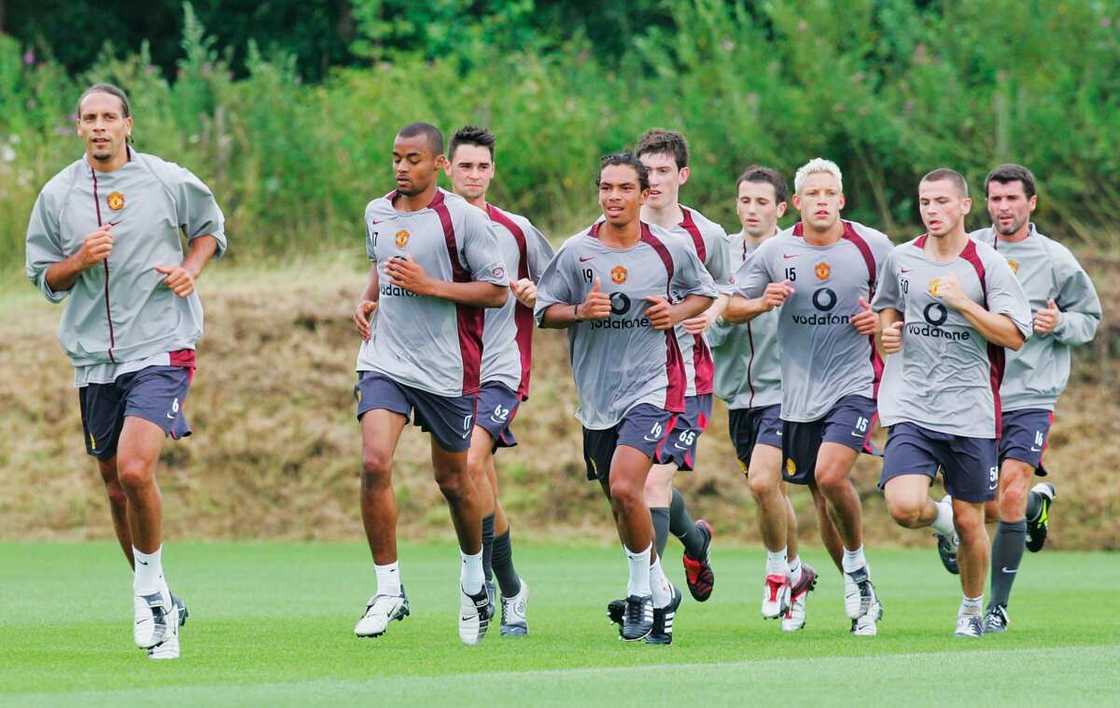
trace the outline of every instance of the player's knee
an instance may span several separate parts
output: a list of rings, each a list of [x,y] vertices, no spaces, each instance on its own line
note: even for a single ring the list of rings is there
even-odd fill
[[[761,502],[769,498],[774,495],[780,495],[778,483],[776,480],[767,479],[765,475],[759,474],[748,476],[748,486],[750,491],[756,502]]]
[[[848,475],[844,469],[836,467],[825,467],[816,469],[815,478],[818,487],[827,494],[839,491],[849,484]]]
[[[970,544],[974,541],[980,540],[986,533],[983,516],[982,513],[971,513],[958,511],[954,515],[954,524],[956,531],[962,542]]]
[[[922,504],[917,503],[907,500],[893,500],[889,498],[887,500],[888,511],[894,521],[901,526],[908,528],[917,528],[921,526]]]
[[[467,495],[470,488],[467,477],[467,473],[465,470],[461,472],[445,472],[437,475],[436,481],[441,493],[448,502],[455,505]]]
[[[364,450],[362,458],[362,490],[380,489],[389,486],[391,473],[391,457],[377,450]]]
[[[609,484],[609,491],[612,505],[618,512],[644,504],[644,487],[631,480],[626,480],[618,476],[613,476]]]
[[[121,485],[116,479],[115,474],[112,482],[106,481],[106,492],[111,505],[116,506],[125,505],[128,501]]]
[[[1016,520],[1025,514],[1026,508],[1028,491],[1026,485],[1010,484],[1000,491],[998,502],[999,515],[1005,520]]]
[[[117,478],[121,486],[125,489],[137,489],[145,487],[153,481],[153,466],[141,458],[117,459]]]

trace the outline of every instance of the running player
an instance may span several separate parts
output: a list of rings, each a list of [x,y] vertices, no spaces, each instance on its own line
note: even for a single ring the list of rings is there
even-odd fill
[[[709,308],[717,293],[700,260],[686,243],[640,220],[640,210],[649,193],[648,169],[633,155],[621,152],[602,159],[598,184],[603,220],[567,240],[547,268],[540,283],[535,315],[542,327],[568,328],[572,368],[580,400],[577,415],[584,428],[584,455],[589,480],[598,480],[609,500],[629,564],[627,599],[620,630],[623,640],[671,644],[673,619],[682,597],[666,578],[653,545],[653,526],[643,492],[653,458],[666,442],[675,416],[684,412],[685,375],[673,326]]]
[[[1045,541],[1055,486],[1043,481],[1027,492],[1033,474],[1046,475],[1042,462],[1056,402],[1069,380],[1072,347],[1091,341],[1101,320],[1101,304],[1090,278],[1069,249],[1040,233],[1029,218],[1037,205],[1036,185],[1033,173],[1022,165],[1006,164],[995,168],[985,181],[990,227],[973,233],[971,237],[1003,253],[1031,301],[1034,334],[1022,349],[1008,354],[1006,371],[1001,388],[1002,428],[999,445],[1000,479],[997,501],[988,505],[988,521],[999,520],[992,546],[991,569],[991,594],[985,617],[985,632],[1004,632],[1008,626],[1007,606],[1024,550],[1039,551]]]
[[[713,530],[706,520],[692,521],[683,497],[672,485],[675,471],[693,471],[699,439],[711,417],[714,363],[704,333],[713,317],[720,315],[720,308],[682,322],[676,330],[686,374],[685,413],[677,417],[669,442],[663,447],[647,479],[645,496],[655,527],[655,551],[662,558],[670,531],[684,546],[682,558],[688,587],[695,600],[702,602],[710,597],[715,582],[709,554]],[[650,192],[641,210],[641,219],[662,228],[686,242],[696,253],[718,287],[726,285],[730,275],[727,235],[722,227],[703,216],[700,212],[679,203],[679,190],[690,179],[689,150],[685,137],[678,132],[653,129],[639,137],[635,153],[649,171]]]
[[[110,84],[95,84],[82,93],[78,103],[77,133],[85,142],[85,155],[49,180],[36,201],[27,232],[26,273],[51,303],[70,297],[59,331],[60,342],[74,366],[87,452],[96,458],[107,490],[116,536],[134,571],[134,641],[153,659],[174,659],[180,655],[179,625],[187,618],[187,607],[171,594],[162,567],[162,502],[155,472],[165,438],[178,439],[192,434],[183,410],[196,367],[195,346],[203,330],[203,314],[195,283],[208,261],[226,249],[223,216],[209,188],[188,170],[151,155],[136,152],[129,144],[134,123],[127,94]],[[179,239],[186,234],[186,256]]]
[[[770,311],[742,324],[729,325],[717,319],[708,333],[715,362],[714,392],[728,404],[730,437],[758,508],[760,531],[768,553],[763,585],[762,616],[768,619],[782,618],[781,626],[784,631],[795,631],[804,627],[806,598],[816,583],[816,571],[798,557],[796,517],[781,477],[781,389],[780,348],[777,341],[778,311]],[[736,211],[743,230],[730,237],[731,269],[737,271],[761,244],[778,234],[778,221],[787,209],[788,191],[784,178],[776,170],[752,164],[737,181]],[[710,317],[718,308],[718,303],[706,313]]]
[[[445,162],[442,134],[432,125],[416,122],[402,129],[395,138],[392,157],[397,189],[369,203],[365,215],[367,253],[372,264],[368,285],[354,312],[354,322],[363,340],[358,355],[357,413],[362,433],[363,460],[361,510],[378,585],[354,631],[360,637],[381,636],[391,620],[402,620],[411,611],[401,580],[396,544],[397,508],[391,481],[392,461],[400,435],[411,414],[414,423],[430,434],[434,476],[448,505],[458,538],[461,554],[459,636],[465,644],[478,644],[486,634],[492,611],[484,582],[481,540],[482,498],[468,472],[468,456],[480,383],[484,307],[501,307],[507,300],[509,284],[492,222],[461,198],[437,187],[438,172]]]
[[[735,293],[724,318],[740,322],[782,305],[777,333],[782,351],[782,400],[784,480],[809,485],[816,499],[821,495],[829,513],[819,513],[822,539],[835,560],[839,557],[845,587],[844,602],[854,635],[874,636],[883,610],[874,590],[863,547],[861,501],[849,477],[859,452],[866,447],[875,414],[875,397],[881,365],[873,344],[878,320],[870,308],[881,264],[892,244],[882,232],[839,218],[844,202],[841,171],[833,162],[817,158],[800,167],[795,176],[794,206],[801,212],[800,223],[764,243],[735,275]]]
[[[489,130],[468,126],[456,131],[450,142],[448,172],[454,192],[487,214],[494,223],[513,295],[502,307],[487,310],[484,323],[482,371],[477,416],[468,457],[468,467],[481,497],[483,509],[482,528],[484,573],[490,596],[495,594],[493,576],[497,576],[501,591],[502,616],[500,630],[502,636],[520,636],[528,633],[526,611],[529,587],[518,575],[513,565],[509,522],[499,499],[494,454],[499,447],[511,447],[517,444],[510,427],[522,402],[528,398],[532,351],[533,309],[536,299],[536,283],[553,254],[553,249],[543,234],[524,217],[503,211],[486,201],[487,191],[495,173],[495,137]]]
[[[1004,258],[988,246],[969,239],[963,222],[972,205],[964,178],[954,170],[942,168],[925,175],[918,186],[919,208],[927,233],[893,250],[886,260],[873,308],[881,318],[881,349],[888,358],[878,405],[884,426],[890,427],[881,481],[890,515],[902,526],[912,528],[933,527],[941,536],[956,532],[960,539],[960,573],[963,596],[956,622],[956,636],[977,637],[983,635],[982,600],[988,552],[988,536],[984,523],[984,503],[994,498],[998,482],[996,438],[1001,430],[999,381],[1003,371],[1004,348],[1019,349],[1031,331],[1029,302]],[[940,468],[950,499],[934,504],[928,490]]]

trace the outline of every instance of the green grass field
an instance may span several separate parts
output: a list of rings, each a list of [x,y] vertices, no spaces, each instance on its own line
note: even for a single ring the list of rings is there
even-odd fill
[[[951,637],[960,585],[942,570],[931,545],[926,551],[870,550],[874,576],[886,613],[877,638],[849,637],[838,575],[816,549],[804,555],[823,572],[818,588],[810,597],[806,630],[790,637],[757,616],[763,554],[759,549],[715,547],[716,591],[704,606],[686,599],[677,617],[675,643],[670,647],[622,644],[604,616],[605,603],[624,589],[626,566],[617,548],[596,546],[515,546],[518,569],[531,585],[530,637],[504,640],[494,631],[479,648],[461,647],[456,634],[457,557],[450,545],[403,546],[402,573],[414,613],[377,640],[357,640],[351,627],[374,585],[367,552],[358,544],[186,543],[169,545],[164,559],[172,587],[190,603],[191,618],[183,632],[183,659],[153,663],[131,644],[131,577],[116,547],[108,543],[0,545],[0,705],[306,705],[310,704],[431,705],[746,705],[948,705],[1115,704],[1120,701],[1120,568],[1116,554],[1044,552],[1026,557],[1011,608],[1011,632],[969,641]],[[668,552],[673,582],[683,582],[677,547]]]

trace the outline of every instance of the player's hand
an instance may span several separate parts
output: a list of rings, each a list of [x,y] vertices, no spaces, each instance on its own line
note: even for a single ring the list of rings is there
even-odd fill
[[[85,270],[99,263],[110,256],[113,245],[113,237],[111,231],[112,223],[106,223],[85,238],[76,255],[81,270]]]
[[[155,271],[164,275],[163,284],[171,290],[176,295],[180,297],[187,297],[195,290],[195,283],[194,278],[188,270],[181,266],[159,265],[154,268]]]
[[[1050,299],[1047,304],[1046,308],[1035,312],[1033,322],[1033,328],[1035,333],[1040,334],[1050,334],[1057,328],[1061,321],[1061,312],[1058,308],[1054,300]]]
[[[361,337],[365,341],[369,341],[372,333],[371,324],[372,317],[378,306],[377,302],[366,300],[358,302],[353,315],[353,321]]]
[[[874,314],[869,303],[861,297],[858,301],[860,309],[858,313],[850,318],[851,323],[861,335],[871,336],[875,334],[877,330],[879,322],[878,316]]]
[[[535,307],[537,292],[537,287],[530,278],[523,278],[516,281],[510,281],[510,288],[516,299],[523,305],[529,308]]]
[[[788,280],[778,283],[772,283],[768,284],[761,299],[768,312],[784,304],[789,297],[793,295],[794,289],[790,282]]]
[[[674,325],[672,314],[671,306],[663,296],[648,296],[643,299],[649,304],[646,309],[645,315],[649,320],[654,329],[661,330],[666,330],[671,329]]]
[[[883,329],[880,339],[882,353],[887,354],[893,354],[901,351],[902,347],[904,322],[898,321]]]
[[[710,308],[699,315],[685,320],[680,323],[688,334],[697,335],[702,334],[710,328],[718,317],[713,308]]]
[[[972,302],[964,292],[960,284],[959,280],[955,274],[950,274],[939,279],[936,290],[935,296],[941,299],[944,304],[958,311],[966,307]]]
[[[385,273],[393,284],[419,295],[433,295],[433,281],[427,275],[422,266],[411,258],[395,257],[389,260],[385,268]]]
[[[611,315],[611,304],[609,296],[601,291],[601,279],[596,277],[591,290],[583,302],[576,307],[577,318],[581,320],[605,320]]]

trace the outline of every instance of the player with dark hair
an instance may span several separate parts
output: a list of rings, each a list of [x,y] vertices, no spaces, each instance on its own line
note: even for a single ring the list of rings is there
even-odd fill
[[[397,189],[369,203],[365,213],[367,255],[372,263],[367,287],[352,317],[363,340],[358,355],[357,413],[362,433],[361,511],[378,585],[354,631],[360,638],[383,635],[390,621],[404,619],[410,610],[399,569],[396,542],[397,508],[391,481],[392,463],[399,437],[410,416],[415,424],[430,434],[434,477],[448,505],[461,550],[459,636],[465,644],[478,644],[486,633],[492,612],[482,570],[482,500],[468,471],[468,456],[480,386],[484,308],[499,308],[507,301],[509,285],[492,221],[460,197],[437,187],[437,176],[445,161],[442,134],[432,125],[417,122],[402,129],[394,140],[392,158]]]
[[[873,585],[863,546],[861,501],[851,481],[851,471],[861,449],[866,451],[875,416],[875,397],[882,366],[873,343],[879,321],[870,308],[882,262],[892,245],[882,232],[839,218],[845,202],[839,166],[819,157],[800,167],[795,176],[794,205],[801,213],[800,223],[766,242],[735,274],[735,292],[724,316],[729,321],[746,321],[780,306],[778,336],[782,351],[782,442],[786,481],[809,486],[815,500],[822,539],[843,575],[845,609],[855,636],[875,636],[882,607]]]
[[[969,239],[963,224],[971,205],[963,176],[943,167],[922,177],[918,192],[919,210],[928,232],[892,250],[886,259],[873,307],[881,319],[881,351],[888,356],[878,404],[883,423],[889,430],[881,481],[890,514],[899,525],[910,528],[932,527],[940,536],[955,533],[960,537],[960,572],[963,597],[957,616],[955,635],[976,638],[985,633],[981,617],[989,538],[984,524],[984,503],[994,498],[998,483],[997,438],[1001,429],[999,380],[1003,372],[1004,348],[1019,350],[1031,332],[1029,302],[1005,260],[989,246]],[[937,504],[930,499],[928,488],[940,470],[949,496]]]
[[[721,299],[705,312],[682,322],[676,329],[686,374],[686,411],[678,416],[669,440],[661,450],[647,479],[645,495],[655,527],[655,549],[659,557],[663,555],[669,533],[677,537],[684,547],[682,559],[690,592],[697,601],[706,601],[713,590],[714,579],[709,552],[713,533],[711,525],[703,519],[693,522],[682,495],[672,485],[674,472],[694,470],[698,442],[711,417],[714,365],[705,332],[721,311],[727,300]],[[664,229],[691,247],[719,287],[726,285],[730,276],[727,236],[723,228],[700,213],[679,203],[679,191],[688,181],[690,174],[688,144],[680,132],[655,129],[646,132],[639,139],[634,153],[649,171],[650,191],[641,211],[641,219]]]
[[[780,618],[783,631],[796,631],[804,626],[806,600],[816,581],[816,571],[798,556],[797,520],[781,476],[781,354],[777,336],[778,312],[773,310],[744,323],[731,326],[719,318],[707,333],[715,363],[714,392],[727,403],[729,411],[729,434],[759,511],[759,526],[767,554],[761,611],[766,619]],[[736,184],[736,211],[743,230],[730,237],[730,266],[734,272],[759,249],[762,243],[778,234],[778,221],[787,209],[788,189],[783,176],[771,168],[753,165],[745,169]]]
[[[127,95],[117,86],[97,84],[84,91],[78,103],[77,133],[85,142],[85,155],[51,178],[36,200],[27,231],[26,273],[50,302],[58,303],[70,296],[59,331],[59,339],[74,367],[87,452],[96,458],[108,493],[115,532],[126,557],[134,567],[134,641],[154,659],[173,659],[180,655],[179,626],[187,617],[187,607],[171,594],[162,568],[162,502],[155,471],[166,436],[175,440],[192,434],[183,410],[196,367],[195,346],[203,331],[203,311],[194,285],[208,261],[226,249],[223,216],[209,188],[188,170],[152,155],[136,152],[129,145],[134,122]],[[179,239],[187,238],[186,255]]]
[[[474,430],[467,465],[481,498],[482,512],[483,565],[488,590],[494,595],[494,575],[500,585],[502,616],[500,629],[502,636],[521,636],[528,632],[526,610],[528,587],[513,566],[509,521],[499,500],[494,455],[498,448],[517,445],[511,426],[522,402],[528,399],[532,353],[533,307],[536,301],[536,284],[554,252],[546,237],[523,216],[503,211],[487,201],[488,188],[495,174],[495,136],[487,129],[469,126],[457,130],[451,140],[447,170],[454,192],[485,213],[493,221],[513,296],[500,308],[487,309],[484,324],[481,384]]]
[[[684,413],[685,375],[673,326],[704,311],[717,295],[715,286],[690,246],[640,219],[640,211],[651,187],[646,167],[635,157],[625,152],[603,158],[598,181],[603,220],[567,240],[547,267],[539,286],[535,315],[542,327],[568,328],[572,368],[579,396],[577,415],[583,427],[584,455],[589,480],[598,480],[610,503],[629,566],[629,578],[620,634],[624,640],[671,644],[674,615],[682,597],[666,578],[653,545],[653,525],[644,497],[646,478],[660,448],[666,443],[676,415]]]
[[[998,522],[991,553],[991,593],[984,621],[984,632],[1005,632],[1009,624],[1008,607],[1012,585],[1019,571],[1024,549],[1039,551],[1045,541],[1055,489],[1050,482],[1040,482],[1028,490],[1032,476],[1048,474],[1042,463],[1057,400],[1066,386],[1071,369],[1071,348],[1092,341],[1101,319],[1101,304],[1090,278],[1069,249],[1039,232],[1029,218],[1037,205],[1036,181],[1029,168],[1009,163],[995,168],[985,179],[988,212],[993,226],[971,233],[971,237],[1003,254],[1031,302],[1033,335],[1020,350],[1008,352],[1000,394],[1002,426],[999,437],[999,488],[996,500],[987,504],[987,522]],[[957,571],[955,537],[939,536],[939,550],[949,571]]]

